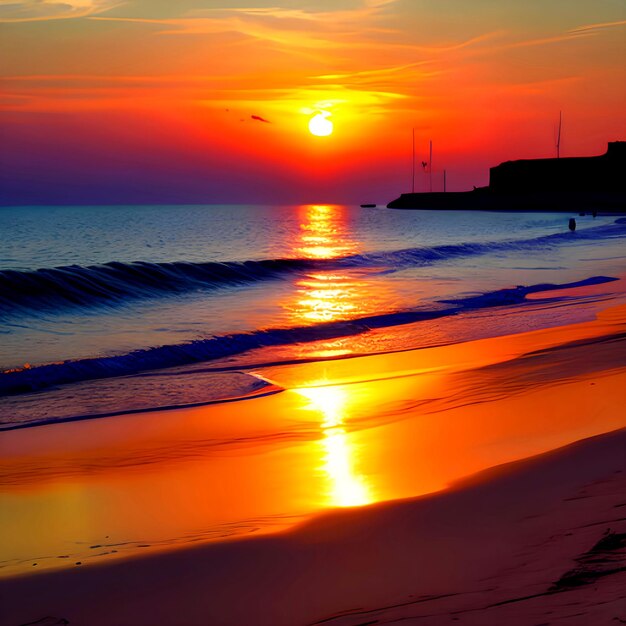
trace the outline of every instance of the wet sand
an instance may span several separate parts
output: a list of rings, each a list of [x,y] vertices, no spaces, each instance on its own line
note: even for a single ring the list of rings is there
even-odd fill
[[[94,420],[4,433],[1,465],[3,558],[0,586],[1,624],[25,624],[48,616],[74,624],[365,624],[376,623],[463,624],[616,623],[626,619],[626,439],[623,391],[626,381],[626,308],[620,304],[607,309],[593,322],[425,350],[330,362],[263,368],[257,372],[287,390],[272,396],[223,405]]]
[[[578,443],[548,455],[489,471],[450,491],[413,500],[329,513],[287,534],[211,545],[102,565],[19,578],[2,582],[3,624],[23,624],[48,616],[67,619],[70,624],[358,624],[403,622],[433,624],[528,624],[533,623],[608,624],[625,616],[626,552],[626,432],[622,431]]]

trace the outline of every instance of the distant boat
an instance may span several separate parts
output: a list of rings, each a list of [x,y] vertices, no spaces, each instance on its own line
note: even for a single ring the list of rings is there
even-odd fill
[[[361,204],[360,207],[365,208],[374,208],[378,205],[375,204],[367,203],[365,204]]]

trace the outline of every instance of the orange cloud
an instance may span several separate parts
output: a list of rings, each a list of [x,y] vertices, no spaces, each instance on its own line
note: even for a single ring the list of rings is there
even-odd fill
[[[0,1],[0,22],[23,22],[45,20],[76,18],[102,13],[123,4],[123,2],[116,0],[30,0],[14,1]]]

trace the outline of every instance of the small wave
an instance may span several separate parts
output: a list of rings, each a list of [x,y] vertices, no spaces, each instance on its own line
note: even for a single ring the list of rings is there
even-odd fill
[[[343,258],[342,262],[348,264],[386,265],[400,269],[409,266],[429,265],[457,258],[468,257],[503,252],[507,253],[528,251],[566,244],[626,237],[626,218],[620,218],[611,223],[579,230],[574,232],[567,231],[531,238],[506,240],[493,242],[470,242],[429,247],[411,248],[389,252],[376,253]]]
[[[303,327],[279,328],[217,336],[184,343],[147,348],[115,356],[80,359],[3,372],[0,376],[0,395],[5,395],[30,392],[60,384],[126,375],[152,370],[204,362],[245,352],[262,347],[286,345],[351,336],[375,329],[397,326],[454,315],[463,311],[472,311],[500,306],[522,304],[528,294],[600,284],[618,280],[611,277],[598,276],[567,284],[544,284],[518,287],[441,301],[441,308],[408,310],[373,315],[348,321],[338,321]]]
[[[397,271],[408,267],[430,265],[458,258],[502,252],[521,251],[574,242],[626,236],[626,220],[618,219],[612,224],[593,227],[572,233],[568,231],[533,238],[493,242],[465,243],[403,249],[394,251],[355,255],[334,259],[273,259],[239,262],[210,262],[204,263],[182,262],[160,263],[138,262],[129,263],[113,262],[101,265],[85,266],[74,265],[30,271],[0,270],[0,316],[9,317],[28,311],[52,311],[69,307],[88,307],[106,305],[118,305],[133,299],[158,297],[163,295],[252,283],[279,278],[293,273],[348,268],[373,268],[382,273]]]
[[[28,394],[5,396],[1,401],[0,431],[50,424],[156,411],[203,406],[213,404],[235,402],[279,393],[283,388],[258,375],[236,371],[222,372],[191,372],[166,370],[157,374],[149,372],[132,376],[83,381],[74,385],[47,390],[44,399],[38,394]]]

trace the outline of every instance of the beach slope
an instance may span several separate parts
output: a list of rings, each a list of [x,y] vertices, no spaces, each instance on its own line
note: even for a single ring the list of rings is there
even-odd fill
[[[622,430],[576,443],[548,454],[485,471],[445,492],[411,500],[331,512],[282,535],[214,544],[107,564],[20,577],[0,583],[1,624],[27,624],[49,616],[72,624],[109,625],[239,624],[284,625],[319,623],[348,625],[396,622],[427,624],[535,624],[550,615],[549,623],[586,624],[618,623],[626,618],[626,430]]]

